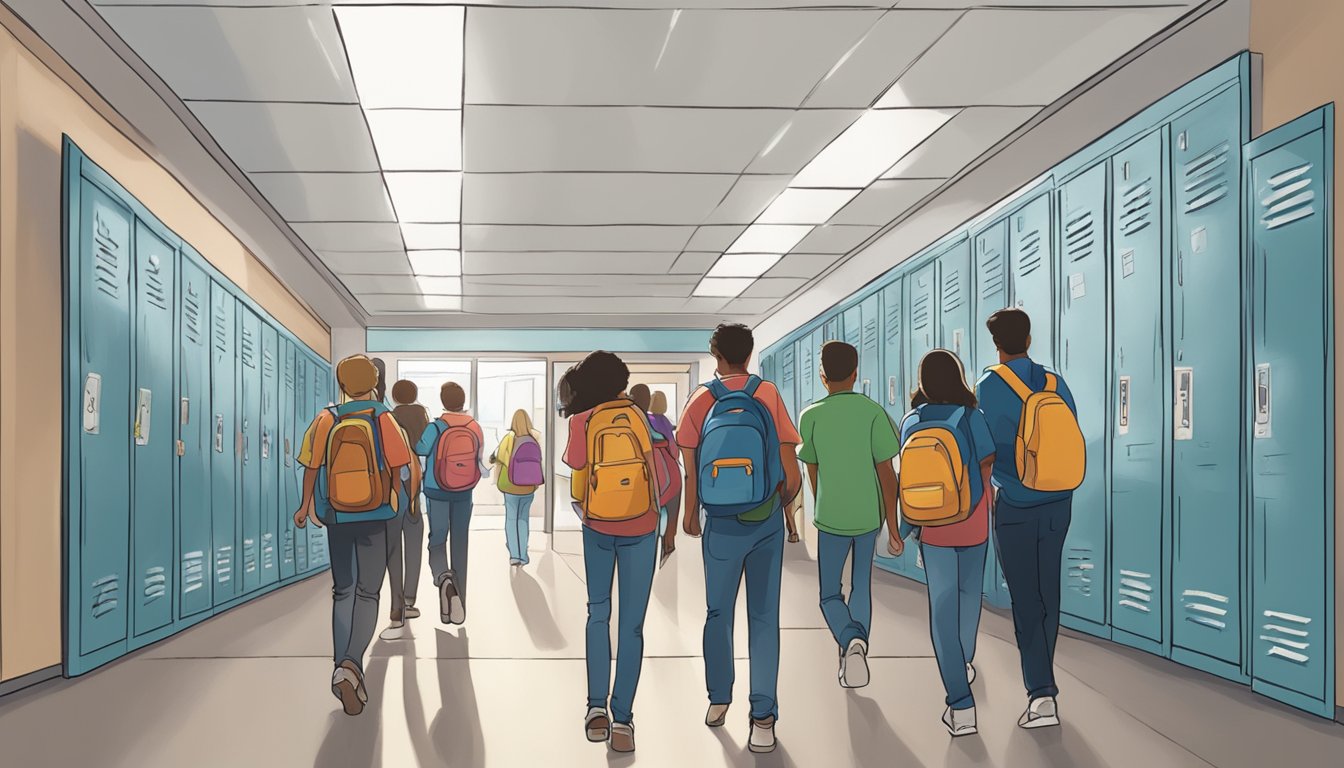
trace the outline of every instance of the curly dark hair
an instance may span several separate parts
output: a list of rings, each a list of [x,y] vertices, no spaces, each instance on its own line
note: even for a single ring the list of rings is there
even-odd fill
[[[569,402],[562,402],[562,415],[571,416],[590,410],[603,403],[617,399],[625,391],[629,381],[629,369],[617,355],[606,351],[595,351],[587,356],[584,360],[572,367],[562,376],[560,389],[567,387],[569,391]]]

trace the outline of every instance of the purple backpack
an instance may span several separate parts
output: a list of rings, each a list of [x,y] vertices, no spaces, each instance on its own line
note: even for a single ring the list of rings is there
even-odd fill
[[[535,486],[542,485],[544,477],[541,447],[537,441],[531,436],[517,436],[509,462],[508,469],[508,481],[515,486]]]

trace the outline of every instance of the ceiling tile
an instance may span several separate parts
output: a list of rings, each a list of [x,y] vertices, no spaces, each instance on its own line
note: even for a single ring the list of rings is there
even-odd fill
[[[814,253],[845,254],[857,247],[878,230],[879,226],[853,226],[829,224],[813,230],[793,251],[799,253]]]
[[[763,276],[767,278],[814,278],[840,259],[840,254],[791,253],[786,255],[770,270]]]
[[[307,6],[254,8],[218,7],[102,7],[100,11],[117,32],[181,99],[237,99],[253,101],[295,101],[355,103],[356,98],[343,48],[330,9],[316,4]]]
[[[680,251],[695,231],[694,226],[572,226],[480,225],[465,224],[462,228],[463,246],[466,253],[497,251],[511,252],[524,251],[609,251],[620,252],[643,251]]]
[[[807,99],[805,106],[809,108],[866,108],[872,105],[893,82],[955,23],[961,14],[953,11],[923,10],[899,10],[883,15]]]
[[[410,275],[368,274],[352,274],[346,273],[338,275],[344,284],[356,295],[371,293],[417,294],[421,292],[414,276]]]
[[[830,223],[848,225],[885,225],[943,184],[944,180],[919,179],[915,180],[877,180],[832,218]]]
[[[409,262],[404,252],[399,251],[358,252],[319,251],[318,256],[332,271],[341,274],[351,273],[370,274],[411,275],[411,270]]]
[[[761,148],[761,153],[747,168],[750,173],[795,175],[827,145],[863,114],[863,110],[804,110],[795,112]]]
[[[465,176],[463,199],[463,221],[470,224],[559,224],[564,225],[661,224],[697,224],[707,218],[732,185],[736,177],[730,175],[537,173],[533,174],[469,174]]]
[[[702,276],[716,263],[720,256],[720,252],[692,252],[688,251],[680,254],[669,271],[674,274],[687,274]]]
[[[765,313],[780,303],[780,299],[772,298],[749,298],[744,296],[732,299],[720,310],[726,315],[755,316]]]
[[[938,131],[884,174],[882,178],[948,178],[955,175],[969,164],[1030,119],[1040,110],[1035,107],[971,107],[960,112]]]
[[[567,297],[585,297],[603,299],[614,297],[623,300],[631,298],[660,298],[675,297],[683,299],[689,295],[698,280],[692,276],[678,278],[643,276],[640,280],[628,282],[593,281],[590,276],[574,276],[587,278],[566,283],[562,294]],[[535,284],[520,284],[496,281],[491,278],[474,277],[467,279],[464,285],[464,295],[475,296],[547,297],[557,295],[555,285]],[[529,311],[524,306],[521,311]]]
[[[1186,12],[1184,8],[1156,7],[1124,9],[983,9],[970,11],[881,98],[877,107],[1008,105],[1047,105]]]
[[[288,222],[355,221],[394,221],[395,217],[388,202],[381,175],[377,173],[355,173],[351,174],[254,174],[250,178],[267,199]]]
[[[580,296],[517,296],[524,301],[529,314],[610,315],[620,315],[634,317],[644,316],[650,313],[675,313],[697,311],[688,307],[688,297],[641,297],[629,298],[615,297],[599,302],[594,302],[592,297]],[[521,302],[504,301],[509,297],[496,296],[484,297],[467,295],[463,299],[464,311],[481,314],[517,314]]]
[[[900,0],[896,4],[898,8],[913,6],[921,8],[952,9],[964,9],[988,6],[999,7],[1063,8],[1078,7],[1095,7],[1150,6],[1160,4],[1151,0],[968,0]],[[1196,5],[1204,0],[1163,0],[1162,5]]]
[[[357,105],[318,105],[306,104],[193,102],[188,105],[214,138],[239,167],[248,172],[269,171],[292,172],[315,171],[378,171],[379,167],[361,110]]]
[[[369,314],[384,314],[417,313],[429,311],[440,311],[426,306],[424,298],[419,293],[404,294],[366,293],[355,296]]]
[[[644,253],[609,253],[558,252],[522,253],[494,252],[468,253],[464,255],[464,272],[468,275],[513,275],[537,280],[542,275],[547,282],[552,276],[580,273],[603,275],[615,270],[623,274],[667,274],[678,255],[675,251]]]
[[[805,278],[761,278],[741,294],[741,298],[746,299],[762,298],[779,299],[790,295],[801,288],[809,281]]]
[[[343,223],[300,223],[292,225],[293,229],[314,251],[331,251],[335,250],[358,251],[389,251],[404,248],[399,227],[396,223]]]
[[[786,174],[769,176],[753,175],[739,177],[732,189],[705,222],[709,224],[750,224],[786,189],[793,176]]]
[[[698,228],[692,238],[685,245],[685,251],[716,251],[720,253],[728,249],[746,229],[746,225],[706,225]]]

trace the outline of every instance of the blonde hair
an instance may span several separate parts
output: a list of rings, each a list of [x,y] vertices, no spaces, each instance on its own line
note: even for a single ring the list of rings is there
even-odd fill
[[[667,411],[668,406],[666,394],[663,391],[659,390],[653,392],[651,401],[650,412],[656,415],[665,415]]]
[[[519,409],[513,414],[510,431],[517,437],[530,435],[539,440],[539,437],[533,428],[531,419],[528,413],[525,409]]]

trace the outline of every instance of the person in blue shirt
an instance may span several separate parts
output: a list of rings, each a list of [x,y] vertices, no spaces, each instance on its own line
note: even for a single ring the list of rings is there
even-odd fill
[[[993,370],[986,371],[977,384],[977,395],[995,444],[992,481],[995,488],[994,533],[1004,575],[1009,588],[1016,636],[1029,703],[1018,724],[1025,729],[1059,725],[1053,658],[1058,633],[1061,590],[1060,570],[1064,544],[1071,518],[1072,492],[1040,492],[1025,487],[1019,479],[1016,463],[1016,441],[1024,404],[1016,392]],[[1032,392],[1045,388],[1047,371],[1056,378],[1058,394],[1076,415],[1076,405],[1066,382],[1056,373],[1033,361],[1028,354],[1031,343],[1031,324],[1028,314],[1014,307],[994,312],[986,323],[998,351],[999,358]]]

